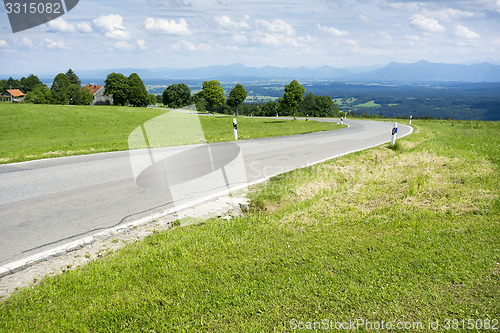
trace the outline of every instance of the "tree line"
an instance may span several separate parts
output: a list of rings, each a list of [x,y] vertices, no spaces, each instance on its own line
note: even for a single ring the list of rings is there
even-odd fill
[[[196,94],[192,94],[188,86],[185,83],[173,84],[167,87],[161,96],[158,96],[158,101],[171,108],[178,108],[195,104],[198,111],[206,111],[214,113],[254,116],[289,116],[332,117],[340,116],[339,108],[332,100],[329,96],[316,96],[311,93],[305,94],[305,88],[295,80],[285,86],[283,97],[278,99],[278,102],[272,101],[266,103],[254,104],[243,104],[247,96],[247,92],[243,85],[237,84],[230,90],[227,100],[223,89],[219,81],[212,80],[203,82],[203,89]]]
[[[229,96],[226,101],[225,93],[219,81],[213,80],[203,82],[203,89],[197,93],[192,95],[189,87],[185,83],[173,84],[166,88],[161,96],[161,102],[166,106],[173,108],[179,108],[195,104],[198,111],[218,112],[218,110],[222,107],[230,108],[232,113],[237,115],[239,107],[243,103],[247,96],[247,90],[240,84],[236,84],[234,88],[230,91]]]
[[[25,93],[33,90],[37,85],[41,85],[42,83],[37,76],[32,74],[27,77],[22,77],[20,80],[14,79],[11,77],[7,80],[4,79],[0,80],[0,91],[2,92],[8,89],[19,89]]]
[[[305,88],[295,80],[284,87],[284,95],[276,101],[258,104],[243,104],[248,94],[244,86],[240,84],[236,84],[229,93],[227,98],[219,81],[213,80],[203,82],[202,90],[194,94],[186,84],[182,83],[169,85],[164,91],[162,95],[149,94],[141,78],[135,72],[127,76],[113,72],[106,76],[104,94],[112,96],[114,105],[141,107],[161,103],[171,108],[179,108],[195,104],[198,111],[204,111],[214,113],[254,116],[290,116],[333,117],[341,115],[338,107],[329,96],[316,96],[311,93],[306,93]],[[81,81],[73,70],[69,69],[66,73],[60,73],[56,75],[50,88],[33,75],[16,80],[11,77],[7,80],[0,80],[0,90],[13,89],[20,89],[26,94],[25,101],[40,104],[54,104],[89,105],[93,100],[93,96],[89,89],[81,86]]]
[[[87,87],[82,87],[81,81],[73,70],[69,69],[66,73],[60,73],[55,76],[50,87],[40,81],[38,77],[32,74],[26,78],[24,77],[19,80],[14,79],[11,77],[7,80],[0,80],[0,91],[4,91],[8,89],[20,89],[25,95],[24,101],[39,104],[85,105],[90,105],[94,98],[94,96]],[[149,104],[156,104],[156,96],[148,93],[140,77],[135,72],[128,77],[118,73],[112,73],[107,76],[105,90],[105,95],[112,95],[114,100],[115,105],[145,106]]]
[[[83,105],[88,105],[93,101],[93,96],[89,89],[81,86],[81,82],[77,75],[70,69],[65,73],[60,73],[56,75],[50,89],[40,81],[38,77],[32,74],[26,78],[24,77],[19,80],[14,79],[11,77],[7,80],[0,80],[0,90],[3,91],[9,89],[20,89],[25,95],[24,101],[39,104],[60,104]]]

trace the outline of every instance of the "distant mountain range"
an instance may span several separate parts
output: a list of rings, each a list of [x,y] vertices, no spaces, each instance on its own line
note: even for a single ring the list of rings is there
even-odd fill
[[[328,66],[312,69],[304,67],[294,68],[284,68],[268,66],[258,68],[254,67],[248,67],[242,64],[233,64],[229,65],[218,65],[185,69],[163,68],[149,69],[133,68],[100,70],[79,72],[79,76],[82,78],[106,77],[110,72],[118,72],[128,76],[131,73],[136,73],[144,80],[162,80],[209,80],[213,79],[222,80],[253,80],[308,79],[333,79],[359,73],[362,71],[358,71],[349,69],[340,69]]]
[[[351,79],[356,79],[370,81],[398,81],[402,82],[413,81],[452,81],[475,82],[500,82],[500,66],[484,62],[480,64],[466,65],[432,63],[425,61],[418,62],[409,64],[392,62],[383,68],[351,76]]]
[[[312,79],[371,82],[417,82],[440,81],[485,82],[500,82],[500,66],[484,62],[479,64],[468,65],[433,63],[423,60],[415,63],[401,63],[393,62],[382,68],[367,67],[361,68],[337,68],[329,66],[314,68],[299,67],[295,68],[286,68],[267,66],[258,68],[254,67],[248,67],[242,64],[220,65],[185,69],[167,68],[146,69],[142,68],[130,68],[76,71],[83,82],[103,82],[107,75],[112,72],[117,72],[126,75],[137,73],[143,80],[172,81],[198,81],[215,79],[225,81],[276,80],[301,79]],[[56,73],[52,75],[38,75],[52,79]]]

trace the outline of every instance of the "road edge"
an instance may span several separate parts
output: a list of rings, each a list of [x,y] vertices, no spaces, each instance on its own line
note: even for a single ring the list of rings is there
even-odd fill
[[[107,229],[91,236],[87,236],[62,245],[50,250],[45,251],[35,255],[9,263],[0,266],[0,279],[19,272],[31,267],[39,263],[53,258],[82,248],[95,242],[95,239],[124,229],[128,229],[148,224],[153,221],[200,204],[228,195],[232,193],[267,181],[271,178],[276,176],[280,173],[276,173],[252,182],[219,192],[169,209],[165,211],[148,216],[128,223]],[[369,149],[382,145],[391,141],[388,135],[388,139],[363,148],[354,150],[331,156],[321,160],[303,165],[294,169],[295,170],[315,165],[353,153]],[[412,134],[415,130],[412,126],[401,124],[399,125],[407,127],[411,130],[398,138],[402,138]]]

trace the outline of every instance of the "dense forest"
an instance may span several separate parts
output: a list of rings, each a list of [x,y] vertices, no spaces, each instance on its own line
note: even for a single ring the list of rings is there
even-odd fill
[[[468,120],[500,120],[500,83],[470,83],[444,82],[442,83],[426,83],[410,85],[384,84],[321,83],[305,85],[307,91],[316,94],[325,94],[336,100],[341,110],[359,115],[367,114],[380,115],[387,117],[408,117],[412,115],[416,117],[426,117],[442,119],[446,118]]]
[[[315,96],[327,96],[334,100],[340,111],[361,117],[379,116],[390,117],[405,117],[424,118],[474,120],[500,120],[500,83],[430,82],[410,84],[386,83],[361,83],[305,80],[301,82],[306,91],[305,98],[310,92]],[[241,108],[241,114],[261,114],[270,115],[276,111],[276,105],[271,102],[283,97],[285,81],[256,81],[243,83],[249,95]],[[144,81],[150,92],[161,93],[167,81]],[[193,92],[201,90],[201,83],[197,81],[184,81]],[[227,94],[235,82],[221,82],[222,86]],[[306,115],[307,111],[299,107],[299,115]],[[229,109],[220,111],[230,113]]]
[[[407,117],[411,114],[415,117],[428,117],[442,119],[446,118],[468,120],[500,120],[500,83],[472,83],[443,82],[439,83],[426,83],[410,85],[402,85],[326,83],[307,86],[306,89],[314,93],[327,94],[338,101],[341,111],[348,111],[358,114],[369,114],[382,115],[388,117]]]

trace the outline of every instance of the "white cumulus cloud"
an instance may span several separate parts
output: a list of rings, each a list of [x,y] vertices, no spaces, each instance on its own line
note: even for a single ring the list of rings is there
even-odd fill
[[[111,14],[107,15],[103,15],[93,20],[93,24],[99,29],[105,33],[105,36],[113,39],[124,40],[128,40],[131,36],[129,32],[128,32],[123,24],[123,18],[118,14]]]
[[[241,21],[239,22],[232,21],[230,17],[225,15],[221,15],[223,16],[219,16],[215,17],[215,21],[217,22],[220,27],[228,29],[250,29],[250,25],[248,23],[249,18],[250,20],[250,15],[245,15]]]
[[[64,45],[66,44],[62,41],[55,41],[51,39],[47,38],[45,40],[45,45],[50,49],[71,49],[68,47]]]
[[[2,40],[0,40],[0,48],[8,48],[9,46],[7,42],[8,41]]]
[[[270,21],[261,20],[260,19],[259,24],[263,26],[267,30],[272,33],[276,33],[283,34],[287,36],[291,36],[295,34],[295,31],[291,25],[280,19],[274,19],[273,21],[269,22]]]
[[[474,13],[467,11],[457,9],[453,8],[443,8],[445,9],[435,10],[423,9],[421,13],[428,17],[431,17],[436,19],[448,21],[454,19],[466,18],[473,17]]]
[[[287,46],[298,47],[299,43],[295,38],[281,34],[274,34],[266,33],[260,40],[262,43],[273,46]]]
[[[147,18],[144,23],[146,30],[152,32],[158,32],[167,34],[178,35],[190,35],[191,32],[185,19],[181,18],[178,23],[174,20],[157,19],[153,18]]]
[[[26,37],[23,37],[22,41],[21,41],[23,45],[30,48],[34,47],[34,43],[33,42],[30,38]]]
[[[78,24],[77,25],[78,32],[79,31],[83,33],[91,33],[93,30],[90,24],[85,22],[82,22]]]
[[[470,39],[479,39],[480,37],[481,36],[477,33],[462,25],[457,25],[455,28],[455,35],[461,38]]]
[[[411,21],[412,24],[417,27],[430,32],[443,32],[447,29],[443,26],[436,20],[432,18],[430,18],[420,14],[417,14],[412,16]]]
[[[62,32],[74,32],[75,30],[74,26],[63,19],[62,18],[58,18],[56,19],[48,22],[47,24],[49,28],[49,31]]]
[[[319,24],[317,24],[317,26],[319,30],[333,35],[333,36],[340,37],[345,37],[350,35],[349,32],[341,30],[335,29],[337,28],[327,26],[323,26]]]
[[[114,30],[105,34],[105,36],[109,37],[110,38],[119,40],[124,41],[128,40],[131,38],[131,34],[128,31],[124,30],[117,29],[115,30]]]

